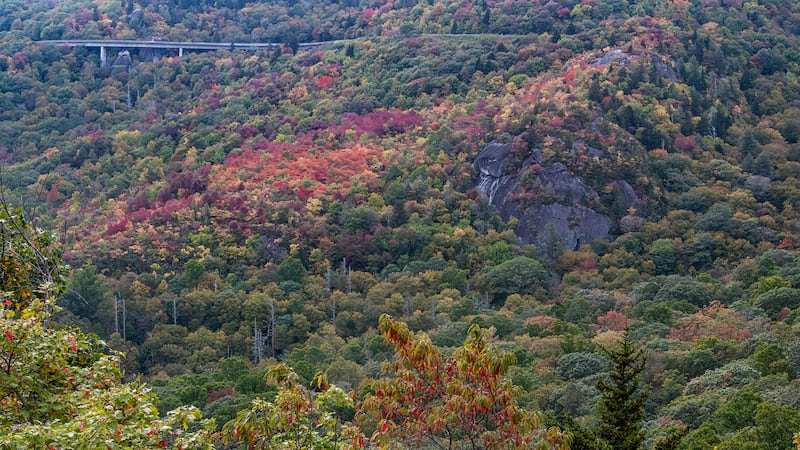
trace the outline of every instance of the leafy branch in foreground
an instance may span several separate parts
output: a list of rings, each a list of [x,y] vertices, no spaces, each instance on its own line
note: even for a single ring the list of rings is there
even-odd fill
[[[226,444],[239,442],[247,445],[251,448],[336,450],[363,448],[365,443],[364,437],[356,427],[351,425],[340,425],[341,411],[353,411],[354,403],[352,398],[341,389],[327,384],[321,376],[317,376],[317,386],[322,392],[315,393],[299,384],[297,374],[282,363],[270,368],[266,378],[280,387],[277,397],[272,403],[258,398],[254,400],[251,408],[240,412],[235,419],[223,427],[223,439]]]
[[[373,394],[368,395],[360,406],[363,421],[376,420],[377,431],[372,436],[373,442],[383,448],[390,448],[395,440],[400,440],[403,444],[418,447],[430,446],[446,449],[462,448],[483,449],[565,449],[569,447],[569,436],[558,429],[543,427],[541,413],[520,408],[516,400],[516,388],[505,374],[510,365],[514,363],[513,355],[500,351],[488,343],[490,333],[476,325],[470,327],[465,343],[449,357],[443,357],[425,333],[412,333],[406,324],[394,320],[387,315],[382,315],[378,325],[386,341],[395,347],[395,360],[385,366],[390,377],[375,381],[371,387]]]
[[[66,268],[61,261],[61,250],[56,244],[56,237],[49,232],[31,227],[25,218],[21,209],[13,209],[5,203],[0,203],[0,291],[4,309],[19,311],[26,310],[30,312],[51,311],[57,298],[65,292],[65,274]],[[50,316],[43,315],[46,323]]]
[[[190,431],[190,423],[198,421],[200,414],[195,408],[182,408],[169,413],[166,419],[159,419],[155,396],[139,383],[123,384],[119,354],[106,354],[105,344],[96,337],[70,327],[55,329],[50,326],[51,315],[58,296],[63,293],[66,267],[61,261],[54,237],[46,232],[32,229],[18,211],[13,212],[4,204],[0,204],[0,284],[2,288],[3,306],[0,323],[0,425],[5,431],[0,437],[0,448],[75,448],[82,449],[105,448],[214,448],[212,439],[213,421],[202,421]]]

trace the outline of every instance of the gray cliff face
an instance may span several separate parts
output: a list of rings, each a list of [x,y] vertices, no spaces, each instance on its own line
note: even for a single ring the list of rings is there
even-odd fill
[[[548,164],[543,159],[540,150],[534,150],[518,170],[512,170],[506,166],[512,157],[510,145],[493,142],[487,145],[474,162],[480,174],[478,190],[485,195],[505,220],[515,216],[519,222],[515,231],[523,243],[533,243],[541,249],[557,238],[565,249],[576,249],[597,239],[610,239],[611,218],[592,209],[591,205],[597,204],[598,194],[560,162]],[[612,185],[626,205],[635,206],[639,204],[639,200],[630,184],[623,180],[615,180]],[[524,193],[520,183],[523,178],[528,189]]]
[[[127,51],[122,51],[118,53],[116,59],[112,65],[113,67],[129,69],[131,65],[131,59],[129,51],[125,50]]]
[[[491,203],[496,205],[495,200],[505,201],[518,186],[518,178],[504,174],[506,162],[511,158],[510,145],[492,142],[483,149],[476,159],[475,163],[480,173],[480,181],[478,186],[478,190],[486,195],[489,199]]]

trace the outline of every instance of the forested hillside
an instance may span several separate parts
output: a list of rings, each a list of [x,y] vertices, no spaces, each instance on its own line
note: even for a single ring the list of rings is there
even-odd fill
[[[184,404],[216,420],[218,445],[309,438],[296,428],[262,429],[256,417],[299,423],[280,414],[291,404],[321,422],[306,447],[400,443],[410,448],[440,445],[470,443],[557,446],[569,440],[573,448],[791,449],[800,425],[800,77],[800,4],[789,0],[538,1],[460,0],[216,1],[0,0],[0,201],[23,207],[33,226],[52,231],[70,268],[52,327],[68,325],[98,336],[123,355],[125,380],[142,379],[160,400],[162,414]],[[279,43],[269,51],[131,52],[131,64],[102,66],[97,49],[37,43],[60,38]],[[615,401],[613,384],[626,363],[639,387],[627,403]],[[6,314],[26,310],[24,284],[3,282]],[[477,420],[488,400],[467,392],[494,392],[505,416]],[[642,409],[641,424],[622,433],[615,415]],[[415,391],[444,372],[452,378],[428,398]],[[426,407],[404,409],[415,394]],[[410,383],[402,393],[389,379]],[[303,42],[328,42],[305,50]],[[440,441],[420,441],[426,432]]]

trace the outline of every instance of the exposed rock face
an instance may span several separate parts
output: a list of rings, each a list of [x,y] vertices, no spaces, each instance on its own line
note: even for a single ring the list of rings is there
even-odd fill
[[[131,59],[129,51],[120,51],[117,56],[112,66],[116,68],[123,68],[129,70],[131,63]]]
[[[603,56],[592,61],[592,65],[597,66],[605,66],[615,62],[620,61],[622,65],[628,65],[630,62],[630,57],[623,51],[618,49],[614,49],[607,52]]]
[[[637,208],[641,205],[641,201],[636,194],[633,188],[627,181],[623,180],[616,180],[611,183],[617,193],[621,196],[621,200],[627,208],[633,207],[637,207]]]
[[[614,49],[607,52],[602,56],[593,60],[591,64],[596,67],[601,67],[616,63],[623,66],[627,66],[631,64],[632,59],[630,55],[619,49]],[[651,55],[651,62],[656,69],[657,76],[666,80],[666,81],[673,82],[678,79],[678,75],[672,67],[660,59],[655,55]]]
[[[674,82],[678,79],[678,75],[673,68],[668,65],[660,60],[656,55],[652,55],[651,60],[653,65],[655,66],[657,75],[665,80],[670,82]]]
[[[163,50],[159,49],[145,48],[141,48],[139,51],[139,57],[141,61],[146,62],[158,62],[162,58],[163,54]]]
[[[475,164],[480,173],[479,191],[486,195],[504,219],[515,217],[519,220],[516,233],[524,243],[533,243],[542,249],[555,234],[565,249],[577,249],[580,245],[590,243],[597,239],[610,239],[611,218],[592,209],[592,204],[597,204],[598,194],[584,183],[582,179],[570,172],[566,166],[559,162],[548,164],[543,160],[540,150],[534,150],[531,156],[526,159],[519,170],[512,170],[506,166],[512,158],[511,145],[492,142],[476,157]],[[636,206],[640,202],[630,184],[623,180],[617,180],[610,183],[626,206]],[[520,186],[524,177],[527,188]]]
[[[488,196],[491,203],[496,205],[495,198],[498,197],[505,201],[511,192],[517,188],[518,181],[515,177],[511,177],[505,174],[505,165],[511,156],[509,144],[493,143],[487,145],[481,152],[476,159],[475,163],[481,174],[480,182],[478,188],[480,191]]]

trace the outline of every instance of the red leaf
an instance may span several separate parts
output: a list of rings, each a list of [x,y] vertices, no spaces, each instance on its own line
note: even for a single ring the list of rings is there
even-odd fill
[[[4,330],[4,333],[8,341],[11,342],[13,339],[13,334],[8,330]]]
[[[325,75],[319,78],[317,82],[317,87],[320,89],[326,89],[330,87],[333,83],[333,79],[331,76]]]

